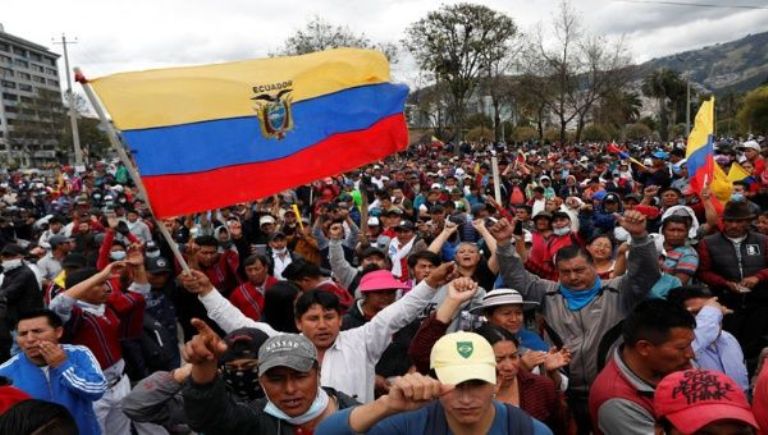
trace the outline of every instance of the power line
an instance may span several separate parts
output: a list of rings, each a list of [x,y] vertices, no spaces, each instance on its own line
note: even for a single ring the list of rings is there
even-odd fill
[[[714,8],[738,9],[761,10],[768,10],[768,6],[748,5],[730,5],[706,3],[691,3],[674,1],[664,0],[617,0],[617,1],[629,3],[649,4],[653,4],[677,6],[699,7]]]

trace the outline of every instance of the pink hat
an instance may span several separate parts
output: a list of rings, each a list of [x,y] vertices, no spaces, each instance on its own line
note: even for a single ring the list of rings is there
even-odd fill
[[[390,290],[407,289],[411,287],[394,277],[390,271],[386,270],[377,270],[366,274],[362,277],[358,288],[362,293],[369,292]]]
[[[721,420],[736,420],[750,425],[758,430],[758,426],[745,395],[737,383],[726,375],[715,371],[695,369],[675,372],[665,377],[656,387],[654,397],[654,405],[658,419],[664,417],[672,423],[676,429],[687,434],[696,432],[708,424]]]

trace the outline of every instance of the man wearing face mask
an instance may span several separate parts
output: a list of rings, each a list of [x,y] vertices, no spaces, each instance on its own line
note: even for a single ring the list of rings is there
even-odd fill
[[[759,352],[766,344],[764,337],[768,329],[768,318],[765,314],[768,307],[768,237],[751,230],[751,224],[756,216],[751,212],[747,203],[740,201],[729,201],[725,206],[723,217],[723,227],[721,231],[706,237],[697,245],[700,259],[698,278],[710,287],[721,303],[735,312],[724,318],[723,327],[734,335],[742,345],[747,362],[748,367],[754,369]]]
[[[186,364],[180,368],[170,371],[158,371],[140,381],[122,401],[122,409],[130,419],[136,422],[154,423],[162,426],[172,434],[189,434],[189,420],[184,410],[182,390],[190,376],[192,365]],[[264,333],[254,328],[241,328],[230,333],[224,339],[227,349],[219,360],[218,365],[219,375],[226,385],[232,399],[258,408],[265,406],[257,401],[265,396],[258,380],[258,350],[269,337]]]
[[[208,434],[311,434],[322,420],[337,411],[358,404],[353,399],[331,388],[320,387],[320,370],[316,348],[308,339],[300,335],[284,334],[270,338],[259,348],[259,381],[265,396],[251,406],[238,406],[226,397],[226,381],[217,375],[216,362],[227,350],[228,346],[203,322],[196,320],[194,322],[200,333],[184,346],[184,353],[192,365],[190,380],[183,391],[185,409],[192,429]]]
[[[24,263],[25,250],[15,244],[7,244],[0,252],[0,259],[2,259],[3,279],[0,289],[0,361],[5,361],[11,356],[10,351],[12,344],[11,333],[18,319],[19,314],[25,312],[43,308],[43,300],[41,290],[34,272]]]

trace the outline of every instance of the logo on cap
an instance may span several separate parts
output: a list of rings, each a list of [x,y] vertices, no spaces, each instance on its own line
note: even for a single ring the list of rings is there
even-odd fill
[[[694,404],[698,402],[717,400],[733,400],[727,396],[734,391],[732,384],[726,383],[722,383],[719,377],[711,373],[704,371],[692,371],[686,373],[677,386],[673,388],[672,395],[673,399],[681,395],[685,397],[688,405]]]
[[[158,259],[156,262],[157,266],[160,267],[165,267],[167,265],[165,260],[163,259]]]
[[[456,343],[457,351],[463,358],[468,359],[472,354],[474,350],[473,342],[462,341]]]

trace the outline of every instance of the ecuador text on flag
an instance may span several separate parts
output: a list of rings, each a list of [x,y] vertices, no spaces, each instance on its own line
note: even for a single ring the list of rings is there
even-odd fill
[[[345,171],[404,149],[407,145],[407,130],[403,112],[408,90],[406,86],[389,83],[389,66],[383,54],[372,50],[338,49],[300,56],[253,60],[221,64],[118,74],[93,80],[92,85],[132,152],[156,215],[163,217],[210,209],[262,197],[326,176]]]

